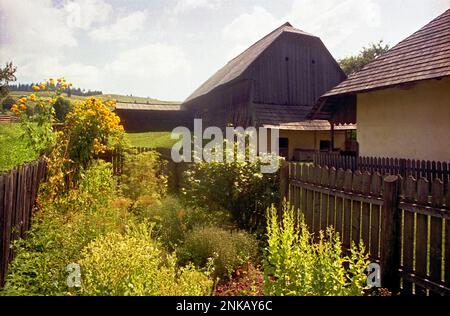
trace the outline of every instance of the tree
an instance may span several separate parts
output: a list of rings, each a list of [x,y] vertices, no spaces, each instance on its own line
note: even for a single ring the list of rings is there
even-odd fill
[[[13,66],[12,62],[6,63],[5,69],[0,68],[0,99],[6,96],[7,96],[8,92],[9,92],[8,87],[8,83],[16,80],[15,74],[16,70],[16,66]]]
[[[343,71],[348,75],[358,72],[360,70],[369,63],[390,49],[388,44],[384,45],[383,41],[381,40],[376,43],[372,43],[367,47],[363,47],[359,54],[355,56],[351,56],[341,59],[338,61]]]
[[[64,121],[67,114],[68,113],[69,113],[71,109],[71,105],[70,101],[65,99],[62,97],[58,97],[55,102],[53,106],[54,106],[55,114],[56,119],[60,122],[62,122]]]

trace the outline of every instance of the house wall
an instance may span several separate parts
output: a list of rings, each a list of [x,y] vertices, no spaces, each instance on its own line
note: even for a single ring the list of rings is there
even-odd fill
[[[387,157],[442,161],[450,161],[450,76],[439,80],[429,80],[418,83],[407,89],[393,88],[357,95],[357,111],[358,139],[360,151],[360,155],[365,156]]]
[[[289,142],[289,159],[292,160],[294,156],[294,149],[316,150],[320,150],[320,141],[325,140],[331,140],[330,131],[306,131],[284,130],[280,130],[279,137],[282,138],[288,138]],[[339,130],[335,132],[334,147],[343,150],[345,149],[345,138],[346,131]]]

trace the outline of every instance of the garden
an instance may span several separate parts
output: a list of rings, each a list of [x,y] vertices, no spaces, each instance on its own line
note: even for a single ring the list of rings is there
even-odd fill
[[[46,181],[41,185],[31,228],[26,238],[15,241],[13,245],[15,256],[9,267],[5,285],[0,295],[105,296],[192,296],[215,295],[221,296],[302,295],[367,295],[365,270],[370,262],[363,245],[352,245],[350,253],[344,253],[339,235],[330,228],[315,237],[308,229],[301,213],[280,199],[278,174],[261,174],[261,160],[249,162],[203,162],[187,165],[179,192],[169,188],[168,162],[156,151],[135,153],[127,140],[119,118],[114,112],[115,101],[91,97],[65,103],[62,93],[70,84],[62,78],[49,80],[33,87],[38,92],[46,91],[45,98],[36,93],[19,99],[10,109],[21,121],[11,133],[22,133],[21,146],[27,161],[43,156],[47,164]],[[112,164],[100,158],[112,151],[124,152],[124,165],[121,174],[114,174]],[[78,274],[73,275],[74,267],[79,267]]]

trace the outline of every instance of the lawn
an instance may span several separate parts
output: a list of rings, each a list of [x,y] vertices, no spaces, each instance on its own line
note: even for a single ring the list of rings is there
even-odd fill
[[[171,132],[163,131],[165,132],[156,132],[134,133],[128,133],[126,134],[131,146],[135,147],[158,148],[170,148],[178,141],[171,139]]]
[[[118,102],[129,103],[137,103],[160,104],[168,104],[168,105],[172,104],[176,105],[181,103],[180,102],[162,101],[157,99],[141,97],[133,96],[128,96],[113,94],[105,94],[101,95],[97,95],[93,97],[105,100],[112,99]],[[40,92],[18,91],[10,91],[9,95],[13,98],[17,99],[23,96],[27,96],[33,93],[38,94],[42,96],[47,97],[51,96],[53,94],[50,92]],[[69,100],[82,100],[87,98],[83,96],[73,95],[69,98],[67,96],[67,94],[63,94],[65,98],[68,98]]]
[[[0,173],[11,169],[23,163],[27,162],[32,161],[38,157],[37,153],[35,153],[32,149],[28,148],[26,143],[21,137],[23,132],[19,124],[0,124]]]

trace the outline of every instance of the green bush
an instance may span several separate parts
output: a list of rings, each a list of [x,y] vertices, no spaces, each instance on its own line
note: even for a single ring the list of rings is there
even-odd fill
[[[77,261],[83,248],[97,237],[109,232],[122,232],[131,218],[126,210],[114,208],[111,204],[115,198],[115,182],[112,177],[110,165],[103,162],[96,162],[83,173],[79,188],[69,191],[66,196],[58,198],[50,204],[42,205],[42,209],[36,213],[27,239],[17,241],[15,245],[16,257],[10,265],[9,273],[3,294],[12,295],[68,295],[66,265]]]
[[[208,227],[197,227],[188,233],[184,243],[178,252],[181,264],[185,264],[192,261],[197,267],[203,267],[207,264],[209,259],[213,259],[215,275],[221,277],[229,277],[235,269],[253,260],[257,257],[257,239],[252,235],[243,231],[233,232],[214,226]]]
[[[115,296],[132,295],[160,295],[208,295],[212,293],[213,282],[209,277],[209,273],[197,271],[192,265],[180,269],[176,268],[176,257],[172,255],[165,256],[157,242],[152,239],[149,228],[145,224],[141,224],[136,227],[129,229],[126,234],[111,233],[100,237],[91,243],[83,250],[82,258],[79,262],[81,267],[82,277],[81,294],[86,295],[111,295]]]
[[[206,207],[210,209],[223,209],[231,211],[233,218],[241,228],[252,229],[260,228],[264,223],[265,210],[273,203],[277,203],[279,192],[279,184],[278,173],[270,174],[265,174],[261,173],[261,160],[253,162],[201,162],[193,164],[185,173],[185,183],[187,184],[182,191],[189,200],[194,204]]]
[[[2,100],[2,109],[6,111],[9,111],[11,108],[14,103],[15,105],[15,100],[10,96],[8,96]]]
[[[62,97],[58,97],[54,103],[53,105],[55,112],[55,117],[58,122],[64,122],[65,119],[67,114],[71,111],[71,104],[70,100],[65,99]]]
[[[148,152],[135,155],[133,154],[127,154],[126,156],[120,183],[123,194],[135,202],[135,207],[138,211],[145,207],[156,203],[165,196],[167,189],[167,179],[163,172],[164,163],[159,154],[155,151]]]
[[[223,227],[232,226],[231,221],[227,212],[215,211],[210,211],[206,209],[185,204],[177,198],[172,196],[169,196],[156,205],[141,209],[140,217],[147,219],[157,224],[154,229],[155,233],[161,240],[168,249],[173,250],[184,242],[187,234],[197,225],[219,225]]]
[[[265,279],[265,291],[267,295],[329,296],[358,295],[363,295],[366,284],[365,270],[369,264],[368,257],[362,244],[358,247],[353,244],[351,248],[351,253],[349,257],[342,253],[342,244],[338,235],[330,227],[326,233],[321,232],[318,241],[314,242],[312,234],[308,230],[302,216],[295,216],[293,208],[285,204],[282,220],[278,219],[276,207],[269,207],[267,217],[267,229],[268,245],[266,250],[264,267]]]

